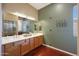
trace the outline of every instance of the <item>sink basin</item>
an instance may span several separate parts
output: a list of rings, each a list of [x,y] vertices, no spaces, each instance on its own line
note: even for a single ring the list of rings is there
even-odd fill
[[[24,37],[31,36],[33,35],[31,34],[23,34]]]

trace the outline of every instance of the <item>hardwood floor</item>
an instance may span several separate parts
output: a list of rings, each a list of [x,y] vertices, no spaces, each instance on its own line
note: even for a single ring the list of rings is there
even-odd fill
[[[71,55],[64,53],[54,49],[52,49],[48,47],[42,45],[42,46],[39,47],[30,52],[29,53],[24,55],[25,56],[71,56]]]

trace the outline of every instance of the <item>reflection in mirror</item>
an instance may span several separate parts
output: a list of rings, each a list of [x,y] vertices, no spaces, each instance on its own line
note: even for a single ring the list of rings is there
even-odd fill
[[[31,21],[25,18],[23,18],[19,17],[18,24],[18,33],[19,35],[24,33],[28,33],[31,32]]]
[[[16,34],[16,22],[14,21],[7,20],[3,20],[3,27],[2,36],[11,36]]]
[[[37,31],[37,27],[35,23],[37,22],[30,20],[26,18],[19,17],[18,24],[18,33],[19,35],[27,33],[25,34],[27,34],[31,32],[31,33],[35,33],[33,32]]]

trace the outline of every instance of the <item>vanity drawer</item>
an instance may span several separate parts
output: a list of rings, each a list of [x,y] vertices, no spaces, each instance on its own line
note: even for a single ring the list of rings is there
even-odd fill
[[[25,43],[26,40],[22,40],[20,41],[14,42],[15,47],[16,45],[20,45],[24,43]]]

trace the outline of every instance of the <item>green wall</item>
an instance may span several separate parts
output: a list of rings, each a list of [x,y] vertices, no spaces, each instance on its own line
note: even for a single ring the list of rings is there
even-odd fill
[[[73,13],[72,14],[74,4],[51,4],[46,7],[40,10],[39,11],[39,23],[42,27],[42,31],[44,32],[45,38],[45,43],[49,45],[53,46],[60,49],[73,53],[76,53],[76,40],[73,35],[73,15],[72,17]],[[62,23],[63,21],[64,19],[66,23],[66,26],[62,27],[63,26],[58,27],[60,26],[56,26],[57,22],[58,22]]]

